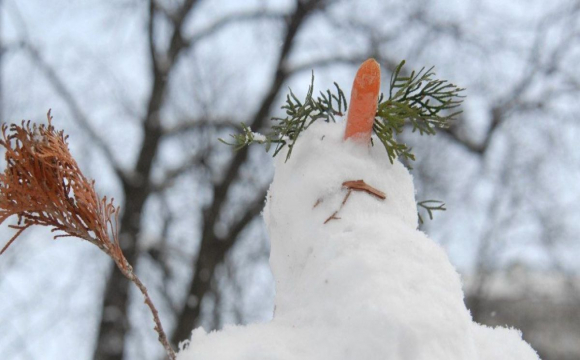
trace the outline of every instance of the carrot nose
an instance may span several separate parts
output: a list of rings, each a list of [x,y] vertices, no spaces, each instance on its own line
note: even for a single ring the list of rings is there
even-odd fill
[[[362,143],[367,144],[370,142],[372,129],[376,113],[380,86],[380,66],[374,59],[370,58],[363,63],[358,70],[354,80],[347,119],[347,123],[344,138],[347,139],[352,138]]]

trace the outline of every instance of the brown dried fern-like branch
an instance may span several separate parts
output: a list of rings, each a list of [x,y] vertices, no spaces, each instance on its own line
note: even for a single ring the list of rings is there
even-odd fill
[[[48,111],[48,126],[23,121],[20,126],[2,124],[0,145],[5,148],[6,169],[0,176],[0,225],[11,216],[17,216],[18,224],[8,226],[18,231],[0,251],[0,255],[28,228],[34,225],[48,226],[54,232],[60,232],[53,237],[77,237],[91,242],[112,258],[123,274],[136,285],[145,297],[145,302],[152,312],[159,339],[171,360],[174,360],[176,356],[168,341],[159,319],[157,311],[144,286],[123,254],[118,239],[118,231],[117,227],[120,208],[113,205],[113,199],[100,198],[94,189],[94,181],[89,181],[82,173],[68,149],[67,138],[62,131],[56,131],[52,124],[52,117]]]

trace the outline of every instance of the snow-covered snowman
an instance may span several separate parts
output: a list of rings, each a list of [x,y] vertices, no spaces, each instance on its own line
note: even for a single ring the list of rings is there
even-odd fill
[[[317,122],[301,133],[292,148],[291,157],[279,156],[263,214],[271,240],[270,264],[276,283],[275,313],[269,323],[225,327],[222,331],[207,333],[202,329],[194,330],[191,339],[178,355],[178,360],[322,360],[531,360],[539,358],[529,345],[522,340],[520,331],[504,328],[491,328],[474,323],[465,305],[460,278],[441,247],[417,230],[418,220],[413,182],[408,170],[397,160],[392,161],[382,146],[370,146],[372,128],[375,117],[380,84],[380,67],[370,58],[359,69],[353,87],[347,121],[335,123]]]

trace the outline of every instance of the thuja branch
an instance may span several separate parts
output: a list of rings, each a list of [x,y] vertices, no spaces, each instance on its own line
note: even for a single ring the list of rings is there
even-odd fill
[[[417,207],[420,208],[424,209],[428,214],[430,220],[433,220],[433,212],[436,211],[446,211],[445,204],[444,202],[437,200],[423,200],[425,201],[417,202]],[[418,210],[418,217],[420,224],[424,223],[423,217],[421,215]]]
[[[94,181],[89,181],[82,173],[68,149],[67,136],[61,131],[56,131],[52,124],[52,116],[48,112],[48,125],[39,125],[24,121],[19,125],[2,125],[2,138],[0,144],[5,150],[6,169],[0,176],[0,224],[12,216],[16,216],[18,220],[16,225],[8,225],[17,231],[0,252],[1,255],[25,230],[34,225],[45,226],[58,233],[53,238],[68,237],[75,237],[88,241],[96,246],[112,258],[122,273],[139,288],[153,316],[157,333],[170,359],[174,360],[176,356],[168,341],[162,326],[156,309],[148,294],[146,287],[141,282],[124,256],[118,238],[118,219],[120,208],[113,205],[113,199],[100,198],[94,189]]]
[[[396,140],[395,135],[402,133],[406,124],[411,125],[412,131],[418,131],[420,135],[435,135],[437,128],[447,128],[461,111],[457,110],[465,97],[461,93],[465,90],[444,80],[434,79],[435,74],[432,67],[427,70],[423,68],[417,72],[413,71],[407,76],[402,75],[402,71],[405,61],[401,61],[391,76],[389,95],[387,99],[381,95],[373,129],[379,139],[383,144],[392,163],[398,156],[411,160],[416,160],[410,149],[406,144],[400,143]]]
[[[275,143],[275,149],[273,155],[275,157],[286,145],[288,148],[286,159],[290,157],[294,145],[300,133],[306,129],[314,122],[321,119],[327,122],[331,121],[336,122],[336,116],[343,116],[347,109],[347,102],[344,94],[336,82],[334,84],[336,88],[335,92],[328,90],[325,92],[320,92],[318,96],[314,96],[314,74],[312,74],[311,82],[304,100],[299,100],[290,88],[285,103],[281,108],[286,112],[286,117],[273,117],[274,124],[270,133],[264,135],[255,133],[244,124],[242,124],[243,132],[240,134],[235,134],[231,135],[233,142],[228,142],[222,139],[218,139],[225,144],[234,146],[235,151],[253,143],[265,144],[267,152]]]

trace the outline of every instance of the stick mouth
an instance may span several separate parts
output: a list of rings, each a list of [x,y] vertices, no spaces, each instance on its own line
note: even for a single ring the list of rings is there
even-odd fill
[[[347,117],[347,123],[345,131],[344,139],[354,139],[359,142],[367,144],[370,142],[372,130],[377,109],[380,86],[380,66],[376,60],[370,58],[364,62],[359,68],[355,77],[353,84],[349,109]]]

